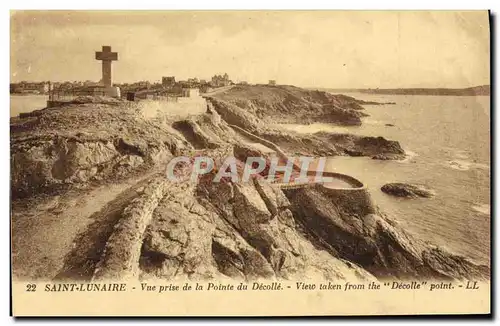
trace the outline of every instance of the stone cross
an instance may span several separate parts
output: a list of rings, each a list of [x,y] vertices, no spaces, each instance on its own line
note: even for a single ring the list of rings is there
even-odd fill
[[[102,52],[96,52],[96,60],[102,60],[102,81],[105,87],[112,87],[112,80],[111,61],[118,61],[118,56],[117,52],[111,52],[111,46],[102,46]]]

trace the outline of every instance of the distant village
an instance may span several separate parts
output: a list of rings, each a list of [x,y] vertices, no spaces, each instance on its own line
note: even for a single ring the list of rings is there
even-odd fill
[[[189,78],[186,80],[176,80],[176,76],[168,76],[162,77],[161,82],[142,81],[131,83],[113,83],[113,86],[120,88],[121,93],[121,97],[126,97],[133,93],[136,98],[145,98],[155,95],[159,95],[177,97],[189,97],[208,92],[221,87],[236,85],[248,85],[247,81],[234,82],[230,79],[228,73],[214,75],[210,80],[194,78]],[[80,81],[52,82],[48,81],[38,82],[32,82],[24,81],[10,84],[10,94],[48,94],[60,92],[73,92],[85,95],[99,95],[103,90],[103,86],[102,82],[95,82],[88,80],[86,81]],[[268,85],[276,85],[276,81],[270,80]]]
[[[129,101],[134,101],[137,99],[146,99],[176,101],[187,98],[200,97],[200,94],[206,93],[218,88],[231,86],[236,84],[229,78],[227,73],[213,75],[210,80],[194,78],[189,78],[186,80],[176,80],[176,76],[165,76],[161,78],[161,82],[142,81],[131,83],[113,83],[112,78],[112,62],[118,61],[118,52],[113,52],[111,45],[102,45],[102,51],[95,51],[95,59],[102,62],[102,77],[99,82],[95,82],[88,80],[84,82],[78,81],[68,82],[53,82],[49,81],[37,82],[29,82],[25,81],[10,84],[10,93],[22,95],[27,94],[48,94],[49,98],[47,102],[48,106],[58,105],[63,102],[82,96],[108,96],[116,98],[125,98]],[[269,80],[268,85],[276,86],[276,80]],[[244,80],[235,85],[249,85]]]

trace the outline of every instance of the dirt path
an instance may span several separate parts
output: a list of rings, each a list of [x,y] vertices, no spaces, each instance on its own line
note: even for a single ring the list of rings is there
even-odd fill
[[[211,96],[212,96],[219,93],[223,92],[228,91],[235,86],[231,85],[229,86],[225,86],[217,88],[211,91],[204,94],[204,95]]]
[[[178,120],[187,118],[189,116],[203,114],[206,110],[206,101],[202,96],[197,98],[180,98],[178,102],[173,102],[149,100],[144,100],[137,102],[137,108],[141,113],[143,118],[148,119],[153,119]]]
[[[85,278],[82,271],[76,271],[68,260],[68,253],[77,251],[88,253],[93,250],[97,253],[99,251],[95,249],[113,226],[120,214],[119,209],[133,197],[135,187],[140,186],[141,182],[148,178],[151,174],[119,183],[103,185],[85,192],[81,191],[76,191],[53,197],[51,199],[32,203],[27,208],[13,207],[11,219],[12,223],[12,266],[14,279],[51,279],[71,274],[73,278]],[[88,263],[80,260],[82,270],[88,267]],[[90,236],[92,236],[92,243],[88,242]],[[13,205],[22,206],[22,202]]]

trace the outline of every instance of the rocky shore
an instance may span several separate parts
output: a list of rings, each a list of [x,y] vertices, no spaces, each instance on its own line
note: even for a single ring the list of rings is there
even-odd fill
[[[327,92],[306,90],[291,86],[270,87],[262,86],[236,86],[227,91],[208,98],[222,118],[229,123],[239,126],[275,143],[289,153],[301,155],[334,156],[338,155],[355,156],[367,156],[377,159],[405,159],[405,152],[397,141],[388,140],[382,137],[370,137],[345,134],[318,132],[314,134],[303,134],[270,127],[270,125],[280,123],[297,123],[304,124],[316,122],[326,122],[341,125],[360,125],[362,117],[367,116],[362,105],[366,102],[344,95],[333,95]]]
[[[270,154],[253,144],[238,128],[279,146],[285,153],[324,156],[344,155],[399,159],[405,154],[398,142],[378,137],[365,137],[324,133],[302,135],[266,127],[270,121],[327,121],[339,124],[359,124],[364,113],[361,103],[353,98],[291,87],[238,86],[208,98],[209,108],[206,113],[177,119],[144,118],[139,109],[124,102],[88,101],[42,110],[11,121],[11,169],[13,274],[18,278],[99,280],[104,279],[155,278],[172,280],[229,278],[249,281],[261,279],[289,279],[364,280],[392,278],[401,279],[489,279],[489,269],[417,239],[406,231],[393,219],[384,214],[371,199],[368,191],[339,196],[318,185],[288,190],[266,182],[257,176],[246,183],[211,182],[210,175],[191,183],[177,183],[164,177],[166,164],[175,156],[207,155],[216,159],[234,155],[240,162],[251,156]]]
[[[381,187],[381,191],[390,195],[398,197],[412,198],[416,198],[420,197],[427,198],[434,196],[434,192],[426,187],[422,185],[411,184],[405,183],[388,183]]]

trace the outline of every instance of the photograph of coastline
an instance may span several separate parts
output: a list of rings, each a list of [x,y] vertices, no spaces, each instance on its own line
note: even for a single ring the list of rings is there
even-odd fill
[[[491,241],[490,154],[490,38],[489,13],[485,11],[11,11],[10,96],[11,238],[12,281],[17,282],[187,282],[264,281],[333,282],[433,281],[447,286],[448,282],[489,282]]]

